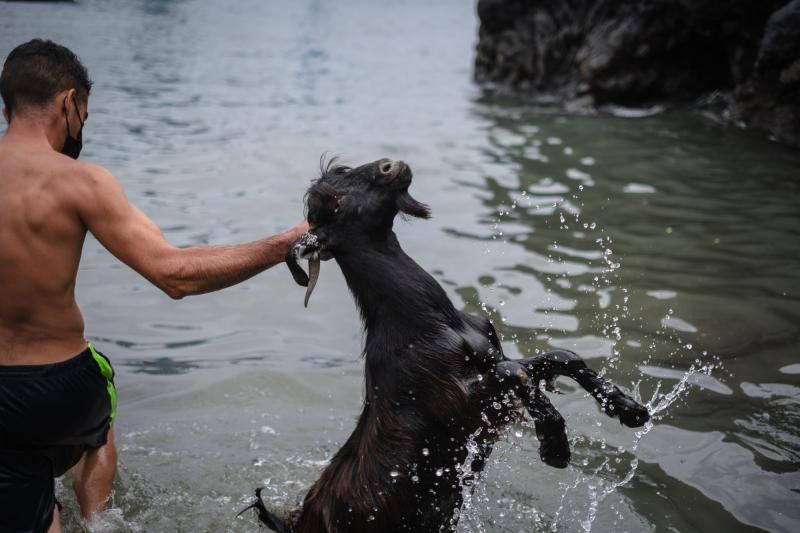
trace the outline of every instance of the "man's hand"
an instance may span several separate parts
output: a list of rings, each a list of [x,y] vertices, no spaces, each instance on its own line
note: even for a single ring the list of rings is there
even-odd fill
[[[308,221],[304,218],[294,226],[285,232],[290,236],[290,244],[292,243],[303,234],[309,232],[309,226]]]
[[[308,232],[310,228],[307,220],[303,219],[287,232],[294,235],[290,242],[290,244],[294,243],[301,235]],[[320,253],[320,259],[323,261],[327,261],[333,258],[333,256],[330,252],[326,250],[322,250]]]

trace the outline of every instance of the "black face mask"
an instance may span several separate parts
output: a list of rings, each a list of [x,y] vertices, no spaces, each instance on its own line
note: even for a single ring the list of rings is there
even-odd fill
[[[77,133],[77,138],[72,138],[67,114],[66,97],[64,103],[64,110],[67,129],[67,134],[61,150],[61,153],[77,160],[82,148],[82,133],[84,122],[82,121],[77,103],[73,95],[73,102],[80,124],[80,128]]]

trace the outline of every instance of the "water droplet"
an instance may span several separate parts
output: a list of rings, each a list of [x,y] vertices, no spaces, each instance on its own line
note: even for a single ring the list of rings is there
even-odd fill
[[[443,470],[444,469],[440,468],[436,470],[435,474],[437,477],[441,477],[443,474]]]
[[[423,456],[429,456],[430,452],[428,448],[423,448],[422,451]]]
[[[399,476],[400,474],[398,471],[394,470],[390,472],[390,476],[393,478],[395,478]]]

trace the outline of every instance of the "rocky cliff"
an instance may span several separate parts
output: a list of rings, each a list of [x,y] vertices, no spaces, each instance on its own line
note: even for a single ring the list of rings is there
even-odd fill
[[[512,88],[530,96],[532,103],[562,105],[569,109],[613,104],[631,106],[662,104],[718,105],[726,119],[771,132],[780,141],[800,147],[800,0],[759,0],[743,1],[717,0],[478,0],[478,13],[481,23],[475,61],[476,81]]]

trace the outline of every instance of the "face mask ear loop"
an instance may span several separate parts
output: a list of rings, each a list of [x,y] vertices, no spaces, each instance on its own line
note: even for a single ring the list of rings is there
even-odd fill
[[[64,111],[65,119],[67,130],[67,135],[71,137],[70,127],[68,118],[67,105],[66,107],[67,98],[65,95],[64,106]],[[79,119],[80,121],[80,116]]]
[[[73,104],[76,110],[76,113],[81,127],[81,131],[84,126],[84,122],[81,118],[78,105],[74,95],[73,96]]]

